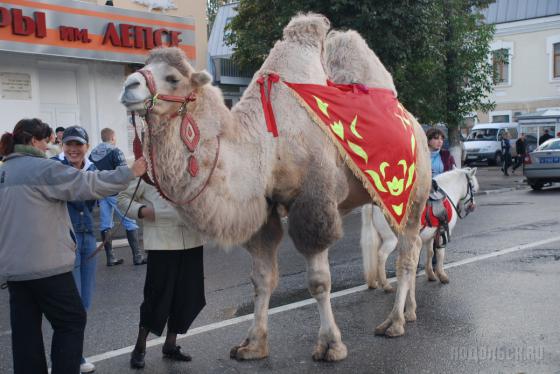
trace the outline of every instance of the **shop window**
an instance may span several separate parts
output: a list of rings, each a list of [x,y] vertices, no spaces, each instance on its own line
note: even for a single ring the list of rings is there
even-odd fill
[[[494,115],[493,114],[491,123],[505,123],[510,122],[509,118],[511,117],[508,115]]]
[[[510,54],[509,49],[505,48],[501,48],[493,51],[492,54],[493,78],[494,85],[500,85],[509,84],[510,62]]]

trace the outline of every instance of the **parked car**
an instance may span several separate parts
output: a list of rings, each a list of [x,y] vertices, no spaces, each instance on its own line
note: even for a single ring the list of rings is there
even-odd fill
[[[482,123],[474,126],[470,132],[465,142],[466,154],[466,164],[473,162],[486,162],[490,165],[500,165],[502,162],[501,140],[504,132],[508,131],[510,135],[511,149],[512,156],[516,156],[515,149],[515,142],[518,137],[518,123]]]
[[[556,182],[560,182],[560,138],[553,138],[543,143],[534,151],[530,153],[525,157],[524,162],[523,173],[526,178],[528,184],[535,190],[540,190],[546,184]]]

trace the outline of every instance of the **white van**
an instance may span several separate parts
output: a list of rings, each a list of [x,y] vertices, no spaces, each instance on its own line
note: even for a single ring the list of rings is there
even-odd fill
[[[515,149],[515,142],[518,137],[518,132],[519,128],[517,123],[485,123],[475,125],[471,130],[464,144],[466,152],[466,164],[477,161],[486,161],[490,165],[498,165],[502,163],[502,157],[501,144],[502,136],[505,131],[510,132],[511,152],[512,156],[516,156]]]

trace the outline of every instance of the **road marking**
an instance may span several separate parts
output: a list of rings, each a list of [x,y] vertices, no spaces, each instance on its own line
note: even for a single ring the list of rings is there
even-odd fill
[[[452,268],[487,259],[528,249],[555,242],[560,241],[560,236],[556,236],[548,239],[522,245],[519,245],[490,253],[469,258],[444,265],[445,269]],[[244,316],[234,318],[191,329],[186,334],[178,335],[176,339],[181,339],[229,326],[236,325],[253,319],[254,314],[249,314]],[[120,356],[129,353],[133,350],[134,345],[88,357],[87,360],[93,363]],[[308,299],[270,309],[268,314],[272,315],[299,308],[316,303],[314,298]],[[367,290],[367,285],[363,285],[335,292],[330,295],[332,299]],[[147,347],[151,347],[163,344],[165,340],[165,336],[147,341]],[[392,283],[396,281],[396,276],[387,280]],[[417,273],[417,277],[426,274],[422,271]]]

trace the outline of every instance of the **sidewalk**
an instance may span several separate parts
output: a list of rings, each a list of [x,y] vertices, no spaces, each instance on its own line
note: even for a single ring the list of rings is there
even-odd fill
[[[521,168],[516,170],[515,174],[510,174],[510,176],[505,176],[498,166],[489,166],[483,165],[481,166],[473,165],[473,167],[477,167],[477,171],[476,175],[480,186],[479,194],[485,194],[494,192],[520,189],[528,189],[529,187],[525,181],[525,177],[523,176],[523,172]]]

